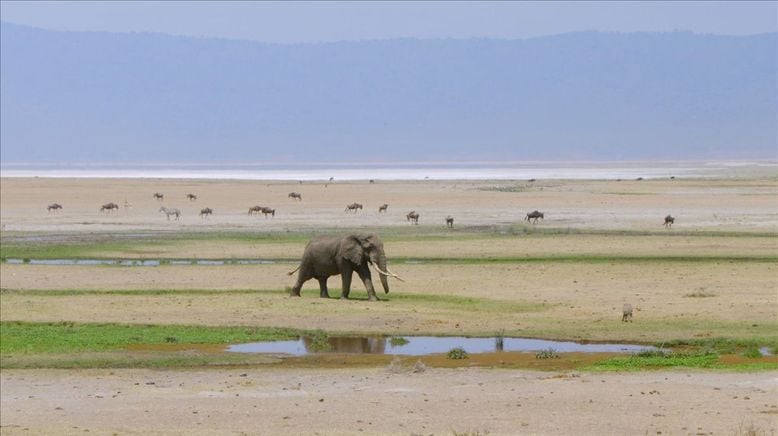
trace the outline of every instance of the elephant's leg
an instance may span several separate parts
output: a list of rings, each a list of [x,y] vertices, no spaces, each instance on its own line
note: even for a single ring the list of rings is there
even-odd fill
[[[305,282],[311,278],[311,276],[305,268],[301,268],[298,274],[297,280],[295,284],[292,288],[290,292],[290,296],[294,296],[299,297],[301,296],[300,292],[301,288]]]
[[[378,301],[379,299],[376,294],[372,282],[371,274],[368,267],[366,265],[357,271],[359,276],[362,280],[367,290],[368,296],[368,301]]]
[[[324,278],[317,278],[320,288],[320,298],[330,298],[327,287],[327,277],[322,277]]]
[[[342,288],[341,299],[348,299],[349,296],[352,277],[352,269],[346,269],[341,272],[342,280]]]

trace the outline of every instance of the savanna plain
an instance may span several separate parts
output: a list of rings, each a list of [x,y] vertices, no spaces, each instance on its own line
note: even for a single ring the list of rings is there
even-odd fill
[[[740,171],[733,177],[626,180],[337,181],[325,182],[153,179],[3,178],[0,182],[0,383],[0,434],[451,434],[777,434],[778,428],[778,175],[772,170]],[[382,238],[391,270],[405,281],[390,279],[390,292],[369,303],[363,284],[355,276],[349,300],[340,300],[340,277],[329,278],[331,299],[321,299],[315,279],[306,283],[299,298],[289,296],[290,276],[311,237],[374,232]],[[466,356],[449,353],[421,356],[329,353],[325,345],[340,337],[396,338],[417,335],[547,339],[634,344],[656,347],[640,354],[497,351]],[[321,351],[302,356],[227,352],[229,344],[295,339],[302,335],[324,345]],[[275,208],[275,216],[247,213],[255,205]],[[523,218],[534,209],[544,212],[544,218],[532,224]],[[633,322],[622,322],[622,305],[633,306]],[[159,212],[162,206],[181,210],[179,220]],[[412,209],[420,214],[418,226],[405,219]],[[355,213],[344,210],[353,201],[365,205]],[[109,201],[120,205],[117,211],[99,211]],[[676,218],[671,228],[663,225],[667,214]],[[55,201],[64,207],[46,211]],[[199,216],[207,206],[214,214]]]

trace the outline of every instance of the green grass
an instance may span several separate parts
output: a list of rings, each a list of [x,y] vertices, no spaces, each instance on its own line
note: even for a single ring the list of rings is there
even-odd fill
[[[90,351],[104,351],[121,349],[130,345],[179,344],[224,344],[289,339],[298,337],[302,332],[298,330],[281,328],[231,327],[189,326],[177,325],[140,325],[73,323],[66,322],[52,323],[2,322],[0,326],[0,354],[31,353],[66,353]]]

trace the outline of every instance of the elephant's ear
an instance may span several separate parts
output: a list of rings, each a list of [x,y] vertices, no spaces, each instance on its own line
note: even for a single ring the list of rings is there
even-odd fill
[[[352,235],[344,239],[341,245],[341,249],[342,257],[348,260],[357,265],[359,265],[362,263],[364,256],[364,250],[362,246],[362,241],[356,236]]]

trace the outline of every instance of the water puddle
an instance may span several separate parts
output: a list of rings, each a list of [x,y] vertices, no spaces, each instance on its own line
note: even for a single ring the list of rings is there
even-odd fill
[[[391,338],[381,337],[329,337],[326,343],[317,342],[311,337],[302,337],[298,340],[257,342],[232,345],[228,347],[227,352],[248,353],[272,353],[299,356],[317,353],[376,354],[419,356],[446,353],[455,347],[460,347],[470,354],[489,353],[503,351],[536,352],[551,349],[559,353],[575,352],[590,353],[632,353],[644,350],[654,350],[655,347],[643,345],[586,343],[520,338],[478,338],[456,337],[404,336]]]
[[[50,265],[108,265],[131,266],[158,266],[167,264],[172,265],[266,265],[278,263],[277,261],[256,259],[238,259],[216,260],[189,260],[143,259],[134,260],[122,259],[28,259],[10,258],[5,260],[6,263],[11,264]]]

